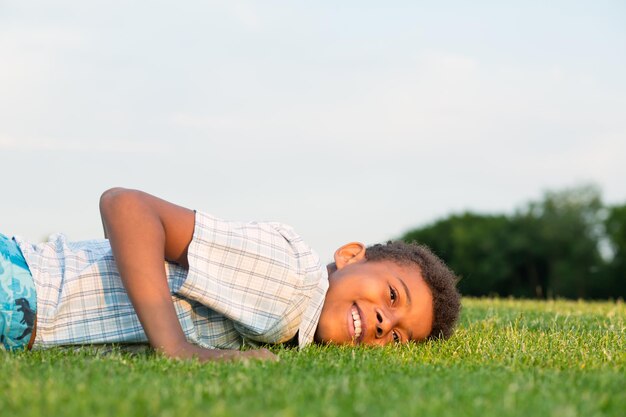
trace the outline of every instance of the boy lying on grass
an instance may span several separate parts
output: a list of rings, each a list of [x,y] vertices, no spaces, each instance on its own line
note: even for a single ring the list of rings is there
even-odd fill
[[[426,247],[398,242],[364,248],[362,243],[349,243],[336,250],[333,264],[324,266],[316,255],[289,226],[271,222],[230,222],[176,205],[139,191],[117,188],[106,191],[101,197],[100,208],[106,239],[68,243],[63,235],[53,235],[48,242],[34,245],[18,237],[11,240],[0,234],[0,343],[9,350],[106,343],[139,343],[148,341],[155,350],[173,358],[197,358],[202,361],[244,358],[273,359],[274,355],[266,349],[239,350],[243,346],[289,343],[305,346],[314,341],[319,343],[380,345],[449,337],[458,318],[460,301],[455,275]]]

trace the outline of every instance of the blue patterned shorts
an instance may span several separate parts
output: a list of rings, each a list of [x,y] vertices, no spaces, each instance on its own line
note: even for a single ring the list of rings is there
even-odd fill
[[[0,350],[22,350],[27,348],[35,323],[36,311],[36,295],[33,279],[25,260],[17,244],[12,240],[0,233]]]

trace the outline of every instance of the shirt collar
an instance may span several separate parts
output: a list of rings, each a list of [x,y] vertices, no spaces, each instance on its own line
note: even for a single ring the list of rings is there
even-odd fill
[[[317,285],[303,314],[298,333],[298,344],[300,349],[308,345],[313,342],[315,332],[317,328],[329,283],[328,282],[328,274],[327,269],[324,265],[320,271],[320,278]]]

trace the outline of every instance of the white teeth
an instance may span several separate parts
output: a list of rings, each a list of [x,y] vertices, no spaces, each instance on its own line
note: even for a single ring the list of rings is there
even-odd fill
[[[355,305],[354,307],[353,305],[351,312],[354,323],[355,334],[355,338],[359,338],[362,332],[361,321],[361,319],[358,310]]]

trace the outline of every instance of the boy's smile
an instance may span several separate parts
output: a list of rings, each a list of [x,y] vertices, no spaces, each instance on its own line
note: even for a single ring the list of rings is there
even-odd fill
[[[412,340],[422,340],[429,336],[432,329],[433,317],[433,303],[431,291],[422,277],[420,269],[416,264],[398,264],[392,261],[366,261],[365,256],[365,248],[360,243],[352,243],[339,248],[335,254],[336,271],[331,270],[329,276],[329,287],[321,314],[315,337],[316,342],[323,343],[381,345],[396,342],[403,343]]]

